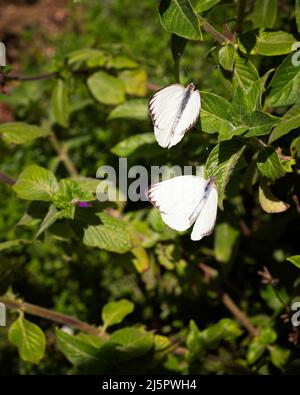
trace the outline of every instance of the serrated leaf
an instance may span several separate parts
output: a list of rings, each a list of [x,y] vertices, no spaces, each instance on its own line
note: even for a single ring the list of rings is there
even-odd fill
[[[235,166],[239,160],[245,148],[245,144],[232,139],[231,141],[225,141],[221,142],[214,147],[210,153],[207,159],[205,167],[205,173],[207,178],[211,176],[216,177],[216,184],[218,192],[218,199],[219,207],[223,210],[223,201],[225,196],[225,192],[226,186],[230,178]]]
[[[277,13],[277,0],[260,0],[259,2],[255,2],[254,4],[254,8],[251,17],[251,19],[253,23],[254,28],[272,28],[274,25],[276,21]]]
[[[124,253],[129,251],[132,247],[129,235],[126,226],[122,221],[107,214],[103,212],[99,216],[104,225],[92,225],[87,227],[84,231],[84,236],[83,241],[86,245],[91,247],[95,247],[109,251],[119,253]]]
[[[257,37],[256,45],[251,52],[262,55],[267,56],[275,56],[287,54],[293,51],[294,47],[297,42],[293,35],[283,31],[269,32],[262,31]]]
[[[133,312],[134,308],[134,304],[131,302],[125,299],[121,299],[121,300],[113,302],[108,303],[103,307],[102,312],[102,320],[104,324],[105,329],[106,328],[113,325],[121,323],[125,317],[129,314]]]
[[[146,120],[148,117],[148,110],[147,101],[143,99],[134,99],[132,100],[126,101],[125,103],[121,104],[113,109],[110,113],[108,118],[109,120],[118,119],[125,119]]]
[[[300,255],[294,255],[289,257],[286,259],[300,269]]]
[[[161,0],[159,7],[160,20],[163,27],[167,32],[176,34],[187,39],[194,40],[202,40],[202,36],[199,19],[192,6],[189,0]]]
[[[239,86],[244,90],[250,89],[257,80],[259,80],[259,75],[257,70],[253,63],[252,63],[250,59],[242,57],[237,54],[236,53],[235,60],[233,80],[234,91],[238,85]]]
[[[111,152],[120,157],[126,157],[133,153],[135,150],[145,145],[155,143],[156,139],[154,133],[145,133],[143,134],[139,134],[131,136],[124,140],[123,140],[111,149]]]
[[[265,180],[260,181],[259,190],[259,200],[260,204],[264,211],[268,213],[278,213],[286,211],[290,206],[286,203],[280,200],[274,196]]]
[[[274,180],[281,177],[285,175],[285,173],[278,156],[277,152],[271,147],[266,147],[261,150],[260,151],[257,158],[257,165],[258,169],[262,176]]]
[[[227,44],[223,46],[222,46],[219,51],[218,54],[219,62],[220,64],[225,70],[232,71],[234,66],[236,49],[232,44]]]
[[[300,101],[299,101],[285,113],[273,130],[269,138],[269,143],[271,143],[275,141],[285,135],[289,133],[290,131],[300,127]]]
[[[91,75],[87,80],[87,84],[91,92],[97,101],[107,105],[116,105],[122,103],[125,99],[125,91],[124,84],[117,78],[103,71],[99,71]]]
[[[50,135],[48,131],[40,127],[21,122],[11,122],[0,125],[0,134],[3,138],[3,139],[9,143],[18,144],[23,144],[32,141],[37,138],[44,137]]]
[[[142,97],[146,95],[147,91],[147,73],[142,69],[135,69],[133,70],[125,70],[119,73],[118,77],[123,83],[125,87],[126,94]]]
[[[99,362],[98,357],[98,349],[90,344],[89,342],[84,341],[80,338],[69,334],[61,330],[56,328],[56,337],[59,348],[70,362],[75,365],[83,365],[90,362],[95,363]]]
[[[136,358],[141,356],[147,353],[153,348],[154,344],[154,337],[153,333],[149,332],[145,332],[145,330],[141,328],[128,327],[115,331],[111,336],[111,341],[120,344],[116,348],[118,359],[124,361]]]
[[[200,114],[201,129],[207,133],[226,133],[236,128],[232,121],[230,117],[231,111],[231,106],[229,102],[223,98],[217,95],[207,92],[201,92],[201,98],[202,106]]]
[[[267,100],[269,106],[274,107],[290,105],[294,104],[298,100],[300,92],[300,62],[297,64],[293,64],[292,57],[294,55],[290,55],[284,59],[284,60],[277,69],[270,83],[268,91]]]
[[[67,85],[65,81],[61,79],[58,79],[54,88],[51,101],[52,106],[51,110],[54,121],[61,126],[65,128],[69,126],[69,94]]]
[[[43,332],[37,325],[30,322],[20,316],[10,327],[8,335],[9,341],[13,344],[18,347],[19,353],[21,358],[25,361],[37,364],[44,355],[46,344],[46,340],[45,336]]]
[[[32,165],[27,167],[20,175],[17,181],[13,186],[13,188],[17,194],[19,198],[27,200],[51,201],[58,189],[58,184],[55,175],[50,171],[46,169],[36,165]]]

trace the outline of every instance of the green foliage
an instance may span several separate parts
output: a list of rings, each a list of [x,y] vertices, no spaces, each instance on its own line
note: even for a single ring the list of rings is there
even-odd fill
[[[105,305],[102,310],[102,318],[105,329],[106,328],[112,325],[118,324],[122,322],[124,318],[134,310],[134,305],[133,303],[129,301],[124,299],[117,302],[112,302]]]
[[[11,343],[18,347],[19,353],[21,358],[26,361],[33,363],[38,363],[43,356],[45,352],[46,340],[45,336],[43,332],[37,325],[32,323],[20,316],[10,327],[8,336]]]

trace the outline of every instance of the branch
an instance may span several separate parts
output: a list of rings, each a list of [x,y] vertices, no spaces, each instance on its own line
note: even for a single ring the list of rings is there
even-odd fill
[[[0,181],[7,184],[8,185],[12,186],[13,185],[16,183],[16,180],[8,176],[1,172],[0,173]]]
[[[244,314],[238,306],[228,294],[223,291],[220,287],[214,284],[213,288],[219,295],[221,300],[224,305],[231,313],[241,324],[253,337],[259,336],[259,332],[255,326],[251,322],[248,317]],[[210,282],[215,279],[218,273],[216,270],[207,265],[203,263],[199,263],[198,266],[203,272],[205,277],[206,282]]]
[[[54,132],[52,130],[49,136],[49,137],[49,138],[52,145],[58,156],[63,162],[65,165],[71,176],[75,177],[79,175],[79,173],[71,159],[68,154],[66,149],[64,149],[61,147],[59,142]]]
[[[243,23],[245,11],[247,0],[239,0],[238,3],[238,12],[236,28],[237,33],[240,34],[242,31],[243,27]]]
[[[47,79],[56,78],[60,75],[59,74],[58,72],[49,72],[51,73],[46,73],[38,75],[32,76],[25,76],[15,75],[11,75],[1,74],[5,82],[5,80],[20,81],[24,82],[29,81],[43,80]]]
[[[102,337],[104,341],[107,339],[108,335],[104,333],[100,333],[99,329],[80,320],[76,318],[60,313],[29,303],[4,297],[5,298],[0,298],[0,302],[4,303],[4,305],[13,310],[20,310],[26,313],[46,319],[55,322],[66,325],[95,336]]]
[[[219,32],[211,25],[205,19],[201,18],[200,19],[203,29],[209,34],[217,41],[221,44],[223,45],[229,42],[231,42],[229,39]]]

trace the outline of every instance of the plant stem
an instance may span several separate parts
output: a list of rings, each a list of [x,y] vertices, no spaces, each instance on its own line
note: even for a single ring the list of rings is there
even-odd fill
[[[247,316],[241,310],[238,306],[229,295],[222,290],[220,286],[216,284],[212,284],[213,289],[218,293],[222,302],[226,308],[230,311],[233,316],[237,318],[237,319],[245,329],[247,329],[250,334],[254,337],[258,336],[259,332],[255,326],[251,322]],[[212,282],[217,276],[217,271],[209,266],[203,263],[199,263],[198,267],[204,272],[205,280],[208,283]]]
[[[3,297],[5,298],[0,298],[0,302],[4,303],[7,307],[13,310],[19,310],[25,313],[40,317],[48,320],[69,326],[92,335],[100,337],[106,340],[108,336],[104,333],[100,333],[99,329],[80,320],[76,318],[41,307],[36,305],[21,301],[17,300],[13,300]]]
[[[4,80],[25,81],[33,81],[49,79],[58,77],[60,73],[56,72],[48,72],[50,73],[39,74],[41,75],[29,76],[10,75],[4,75]]]
[[[59,142],[54,132],[52,130],[49,136],[50,141],[54,149],[58,155],[65,165],[71,176],[75,177],[79,175],[79,174],[74,164],[68,154],[66,150],[61,147]]]
[[[1,172],[0,173],[0,181],[7,184],[8,185],[12,186],[13,185],[16,183],[16,180],[8,176]]]
[[[236,30],[239,35],[242,31],[243,27],[243,23],[245,11],[247,0],[238,0],[238,9],[237,13],[238,13],[237,19]]]
[[[230,42],[229,39],[219,32],[211,25],[205,19],[201,18],[200,19],[201,23],[204,30],[209,34],[217,41],[221,44],[223,45],[226,43]]]

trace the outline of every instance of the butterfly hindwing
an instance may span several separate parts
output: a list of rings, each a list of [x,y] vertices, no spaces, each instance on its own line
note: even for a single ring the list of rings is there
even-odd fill
[[[148,192],[148,197],[155,207],[159,208],[163,221],[170,227],[179,231],[183,231],[189,228],[194,223],[195,219],[194,214],[204,193],[207,181],[200,177],[188,175],[186,176],[180,176],[169,179],[153,185],[150,188]]]

